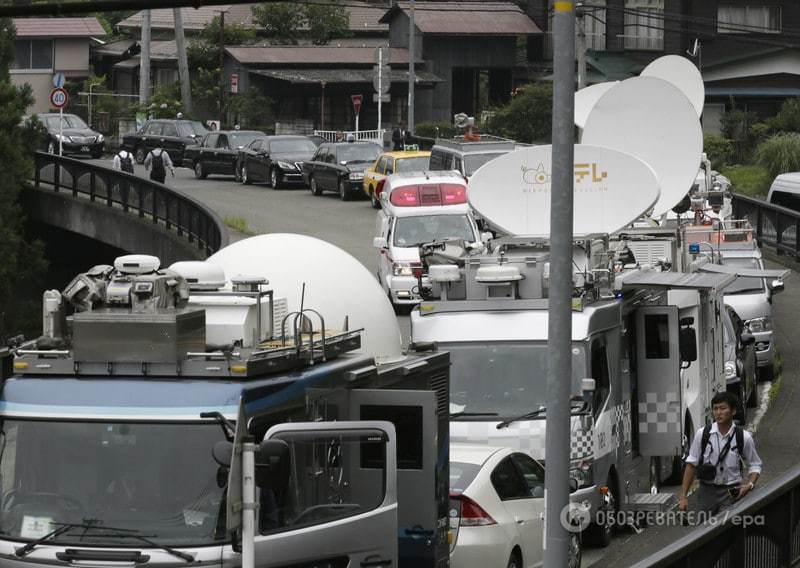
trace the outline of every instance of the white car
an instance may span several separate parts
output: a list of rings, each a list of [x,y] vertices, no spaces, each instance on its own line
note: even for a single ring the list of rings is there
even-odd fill
[[[544,467],[527,454],[507,448],[450,443],[450,568],[493,568],[500,567],[517,568],[543,566],[544,494]],[[569,568],[579,568],[581,560],[581,547],[579,534],[571,532]]]

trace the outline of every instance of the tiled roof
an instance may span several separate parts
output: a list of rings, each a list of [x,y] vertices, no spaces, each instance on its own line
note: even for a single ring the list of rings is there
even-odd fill
[[[296,84],[318,84],[373,83],[373,71],[369,69],[349,69],[315,68],[313,69],[264,69],[250,70],[255,74]],[[422,84],[439,82],[443,80],[431,72],[421,70],[416,72],[416,81]],[[393,83],[408,84],[408,71],[392,69],[387,80]]]
[[[375,47],[358,47],[348,46],[336,47],[328,45],[326,46],[242,46],[226,48],[226,52],[242,64],[256,65],[260,64],[269,65],[281,64],[304,65],[327,64],[340,65],[374,65]],[[408,64],[408,49],[392,48],[390,54],[392,64]]]
[[[517,5],[510,2],[423,2],[415,2],[415,25],[423,34],[476,35],[499,35],[506,36],[513,35],[542,34],[541,30]],[[408,12],[409,2],[399,2],[386,12],[380,21],[386,23],[390,22],[399,12]]]
[[[138,43],[135,39],[124,39],[122,40],[116,41],[97,46],[91,47],[91,52],[96,55],[118,56],[122,56]]]
[[[37,17],[35,18],[14,18],[13,22],[16,29],[16,36],[20,38],[31,37],[78,37],[105,36],[106,32],[96,17],[63,17],[45,18]]]

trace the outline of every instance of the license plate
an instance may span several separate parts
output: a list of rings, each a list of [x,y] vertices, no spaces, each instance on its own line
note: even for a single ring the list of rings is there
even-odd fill
[[[89,146],[81,146],[81,152],[90,152],[90,150]]]

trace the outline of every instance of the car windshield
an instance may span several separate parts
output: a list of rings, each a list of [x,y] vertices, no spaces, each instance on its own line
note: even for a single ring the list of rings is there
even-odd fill
[[[273,140],[270,144],[270,149],[272,153],[311,153],[315,152],[317,146],[309,139],[287,139],[285,140]]]
[[[471,176],[478,169],[485,164],[494,159],[505,154],[505,152],[501,152],[497,153],[490,153],[470,154],[464,155],[464,172],[467,176]]]
[[[396,172],[411,172],[424,171],[429,169],[429,164],[430,160],[428,156],[419,156],[421,157],[403,158],[396,160]]]
[[[337,154],[337,160],[341,163],[367,162],[371,163],[375,161],[380,153],[381,149],[378,145],[369,143],[365,144],[355,144],[352,143],[339,145],[336,150]]]
[[[450,352],[451,361],[450,396],[450,413],[497,413],[488,418],[495,421],[518,416],[545,406],[547,401],[546,374],[548,363],[548,347],[546,342],[496,342],[441,343],[439,347]],[[584,345],[573,342],[572,355],[573,382],[588,376]]]
[[[473,243],[476,239],[471,223],[466,215],[422,215],[410,217],[398,217],[394,229],[394,245],[401,247],[411,247],[426,243],[437,241],[459,239]]]
[[[258,132],[235,132],[230,134],[230,146],[234,149],[244,147],[250,144],[255,139],[263,136],[263,134]]]
[[[481,466],[477,464],[451,461],[449,465],[449,474],[450,480],[449,487],[451,491],[464,491],[470,485],[477,475]]]
[[[225,438],[218,424],[44,421],[6,419],[0,423],[0,452],[0,534],[11,539],[32,540],[42,537],[56,528],[53,523],[94,523],[101,526],[137,531],[161,545],[174,546],[197,546],[219,541],[223,534],[217,530],[223,494],[217,482],[218,467],[212,456],[213,444]],[[53,542],[75,545],[129,545],[134,540],[114,537],[113,532],[75,530],[59,535]]]
[[[724,294],[733,294],[763,292],[765,284],[763,278],[739,276],[723,290]],[[759,259],[753,258],[726,258],[723,263],[728,266],[751,269],[761,269],[763,268]]]
[[[186,137],[199,136],[205,135],[208,131],[199,121],[182,121],[178,123],[179,127],[180,136]]]
[[[69,114],[65,114],[63,117],[63,128],[84,129],[89,129],[88,125],[78,116]],[[46,125],[48,129],[57,130],[60,128],[59,123],[59,117],[57,116],[46,117]]]

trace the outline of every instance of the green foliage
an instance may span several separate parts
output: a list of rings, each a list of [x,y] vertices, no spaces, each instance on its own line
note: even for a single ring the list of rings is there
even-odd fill
[[[732,163],[734,157],[735,149],[731,141],[717,135],[711,134],[704,135],[704,149],[713,167],[718,170],[723,167]]]
[[[732,190],[737,193],[753,197],[766,197],[772,179],[766,169],[757,165],[737,165],[720,169],[720,173],[731,180]]]
[[[220,55],[219,47],[220,25],[220,19],[217,15],[203,29],[194,41],[187,42],[187,57],[190,68],[194,69],[198,67],[211,68],[218,68]],[[256,37],[255,30],[236,23],[226,23],[224,29],[224,41],[226,46],[243,45],[255,41]]]
[[[495,115],[490,119],[488,131],[523,143],[550,143],[552,127],[552,85],[548,83],[532,83],[516,90],[512,100],[504,106],[497,109]]]
[[[182,106],[179,82],[161,85],[157,87],[149,101],[146,105],[142,105],[139,110],[156,118],[173,118],[182,110]]]
[[[416,124],[414,134],[421,137],[434,138],[438,137],[443,138],[451,138],[457,134],[458,134],[458,130],[454,127],[452,123],[443,121],[439,122],[421,122]]]
[[[4,164],[0,171],[0,256],[3,260],[0,264],[0,340],[21,331],[31,334],[38,330],[41,281],[47,265],[44,256],[42,242],[27,240],[24,234],[24,218],[19,201],[20,192],[32,173],[32,155],[36,146],[38,133],[32,125],[24,126],[22,120],[27,108],[33,101],[32,92],[29,86],[17,87],[11,84],[8,68],[13,58],[13,44],[14,30],[10,19],[2,18],[0,22],[0,107],[3,111],[0,115],[0,163]]]
[[[734,108],[722,114],[720,119],[721,129],[724,137],[731,140],[744,141],[748,139],[750,132],[750,127],[757,122],[757,115],[751,111],[745,111]]]
[[[192,101],[196,111],[200,108],[204,109],[208,112],[219,113],[220,72],[218,67],[209,69],[200,67],[195,69],[196,72],[192,81]]]
[[[256,234],[249,226],[247,222],[244,218],[237,216],[225,216],[223,221],[225,225],[237,232],[247,235],[254,235]]]
[[[263,95],[259,89],[251,86],[246,92],[236,95],[231,95],[229,99],[229,111],[235,115],[235,122],[239,124],[242,128],[255,129],[266,131],[273,130],[275,118],[272,100]]]
[[[760,144],[755,151],[755,161],[765,169],[772,178],[782,173],[796,171],[800,170],[800,134],[794,133],[776,134]]]
[[[796,98],[792,98],[784,101],[778,114],[769,121],[774,130],[780,132],[800,132],[800,99]]]
[[[351,33],[349,29],[349,14],[344,7],[336,2],[324,3],[320,2],[307,4],[284,2],[270,2],[260,4],[252,8],[254,22],[263,28],[272,43],[296,45],[302,39],[307,39],[316,45],[325,45],[334,39],[350,37]]]

